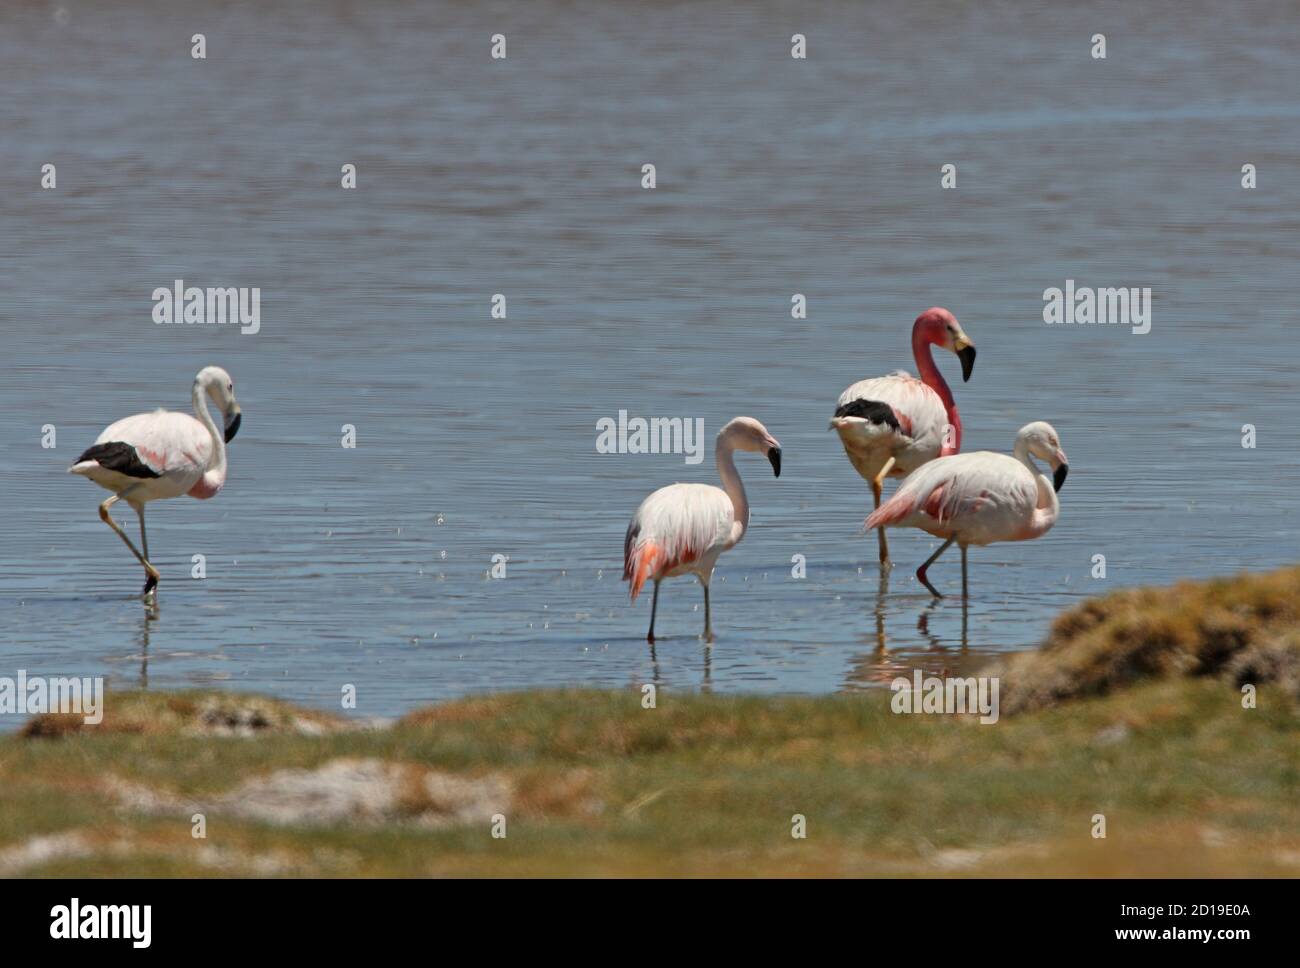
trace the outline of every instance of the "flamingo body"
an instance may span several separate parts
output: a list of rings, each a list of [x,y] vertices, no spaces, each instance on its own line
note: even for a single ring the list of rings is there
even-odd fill
[[[1067,477],[1068,463],[1055,429],[1043,421],[1023,426],[1017,437],[1013,456],[987,451],[939,457],[913,472],[902,482],[895,494],[866,519],[866,528],[915,527],[946,540],[943,546],[918,569],[917,576],[935,595],[939,594],[925,577],[929,565],[954,541],[961,546],[963,558],[963,591],[966,587],[966,549],[972,545],[981,546],[996,542],[1030,540],[1045,534],[1056,523],[1060,508],[1057,492]],[[1051,480],[1037,469],[1030,457],[1046,460],[1055,472]]]
[[[848,387],[840,396],[833,422],[850,461],[863,479],[873,480],[892,456],[895,462],[886,476],[903,476],[939,456],[942,451],[948,417],[942,398],[932,389],[910,373],[900,371],[886,376],[862,380]]]
[[[207,428],[191,415],[163,410],[134,415],[113,423],[100,434],[94,445],[81,455],[68,471],[84,476],[108,490],[118,493],[135,486],[129,501],[139,503],[190,494],[200,484],[212,461],[213,442]],[[204,498],[213,497],[224,483],[201,488],[194,496]]]
[[[242,417],[228,372],[211,365],[197,373],[191,390],[195,416],[160,409],[124,418],[108,426],[68,470],[112,492],[99,508],[100,518],[113,529],[142,564],[147,576],[144,591],[146,600],[156,586],[160,575],[149,560],[144,508],[151,501],[187,495],[200,499],[212,498],[223,488],[227,474],[226,445],[237,433]],[[111,516],[109,508],[122,499],[139,515],[142,553]],[[219,430],[206,405],[209,396],[222,410],[224,428]]]
[[[1027,540],[1047,531],[1056,519],[1047,517],[1047,509],[1039,507],[1039,489],[1035,474],[1020,461],[1007,455],[984,451],[938,458],[909,476],[891,498],[868,518],[867,527],[915,527],[941,538],[955,537],[964,545],[982,545],[1002,541]]]
[[[625,580],[631,581],[630,600],[635,601],[647,579],[657,582],[667,578],[690,574],[705,578],[711,573],[720,554],[736,545],[743,535],[735,520],[733,503],[724,490],[715,486],[692,483],[679,483],[660,488],[647,497],[635,512],[625,537]]]
[[[736,417],[718,433],[715,456],[723,487],[691,483],[678,483],[655,490],[639,505],[628,527],[624,543],[624,579],[630,583],[630,597],[634,603],[647,580],[654,582],[654,596],[648,641],[654,643],[654,627],[660,583],[666,578],[694,574],[703,588],[705,607],[705,640],[712,640],[709,588],[712,572],[720,555],[741,541],[749,523],[749,503],[732,456],[736,449],[766,453],[777,477],[780,473],[781,455],[779,443],[758,421],[748,417]]]
[[[875,506],[880,508],[884,477],[907,475],[932,460],[960,451],[962,424],[950,389],[935,364],[929,348],[937,345],[956,353],[962,361],[963,380],[969,379],[977,351],[952,313],[941,307],[933,307],[915,318],[912,333],[912,351],[920,376],[901,371],[856,382],[841,393],[830,426],[837,431],[848,458],[859,474],[871,484]],[[878,533],[881,565],[889,563],[887,542],[883,531]]]

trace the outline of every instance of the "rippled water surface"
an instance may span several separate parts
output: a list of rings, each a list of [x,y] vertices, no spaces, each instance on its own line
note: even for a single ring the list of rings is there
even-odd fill
[[[570,684],[814,693],[869,687],[911,666],[960,670],[1039,641],[1060,609],[1103,589],[1275,566],[1296,559],[1300,500],[1295,270],[1300,252],[1300,16],[1290,4],[1210,5],[952,4],[198,4],[12,4],[0,9],[0,254],[5,375],[0,390],[0,621],[5,631],[0,673],[107,674],[116,684],[225,685],[336,707],[342,683],[357,685],[361,713],[384,715],[475,691]],[[969,449],[1008,450],[1021,423],[1052,420],[1072,460],[1059,525],[1043,540],[972,551],[972,602],[930,601],[911,573],[938,543],[922,533],[894,533],[895,572],[882,585],[872,537],[858,533],[871,497],[826,426],[840,390],[858,378],[910,367],[910,320],[933,303],[952,308],[980,349],[973,380],[956,388]],[[745,542],[722,559],[714,585],[715,646],[700,644],[701,592],[690,579],[664,584],[656,650],[644,643],[649,596],[630,608],[621,578],[622,531],[644,494],[674,480],[717,482],[711,459],[596,453],[596,421],[618,414],[702,417],[709,438],[736,413],[759,417],[785,446],[779,481],[760,458],[740,455],[754,516]],[[209,503],[180,499],[150,506],[150,545],[164,578],[155,618],[140,607],[141,570],[95,514],[105,492],[63,471],[111,420],[158,406],[187,410],[193,373],[210,362],[231,370],[245,414],[226,489]],[[261,287],[262,330],[153,324],[151,291],[180,277],[193,285]],[[1044,325],[1042,291],[1072,278],[1082,285],[1151,287],[1153,329]],[[940,588],[960,591],[957,553],[930,571]],[[791,33],[808,35],[809,59],[790,59]],[[489,59],[489,37],[507,34],[508,59]],[[508,319],[489,318],[492,293],[507,295]],[[207,34],[207,60],[188,56],[193,33]],[[1107,60],[1088,56],[1095,32],[1108,35]],[[808,319],[791,319],[791,294],[807,295]],[[957,189],[939,189],[944,163],[958,166]],[[358,165],[358,188],[338,187],[345,163]],[[39,189],[44,163],[57,165],[57,189]],[[505,580],[488,578],[493,555],[508,555]],[[658,188],[639,187],[645,162],[657,165]],[[1258,167],[1258,189],[1240,187],[1245,163]],[[207,579],[189,578],[194,554],[206,555]],[[1258,447],[1241,447],[1243,424],[1257,427]],[[339,446],[343,425],[356,427],[357,448]],[[807,579],[792,578],[792,556],[806,557]]]

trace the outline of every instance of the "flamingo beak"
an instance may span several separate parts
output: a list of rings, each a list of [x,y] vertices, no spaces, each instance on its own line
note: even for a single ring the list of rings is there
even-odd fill
[[[768,450],[767,455],[770,462],[773,468],[775,477],[779,478],[781,470],[781,451],[780,447],[773,447]]]
[[[234,405],[231,411],[226,414],[224,439],[227,444],[235,437],[240,427],[242,420],[242,412],[238,405]]]
[[[1054,491],[1059,492],[1067,477],[1069,468],[1066,456],[1063,451],[1058,450],[1055,456],[1057,461],[1053,474],[1053,479]]]
[[[961,361],[963,382],[968,382],[974,367],[976,356],[976,348],[963,333],[954,341],[954,351]]]

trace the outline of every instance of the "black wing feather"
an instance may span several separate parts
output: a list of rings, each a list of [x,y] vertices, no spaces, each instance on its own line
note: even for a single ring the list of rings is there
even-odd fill
[[[627,531],[625,535],[624,550],[625,559],[624,580],[630,580],[632,576],[631,561],[630,557],[633,545],[640,532],[640,528],[635,520],[630,523]]]
[[[96,444],[85,451],[75,462],[95,461],[102,467],[134,478],[158,478],[163,476],[141,461],[133,445],[121,441]]]
[[[887,425],[895,431],[901,430],[899,421],[892,408],[886,403],[864,399],[857,399],[839,406],[833,416],[838,417],[847,416],[861,418],[873,423]]]

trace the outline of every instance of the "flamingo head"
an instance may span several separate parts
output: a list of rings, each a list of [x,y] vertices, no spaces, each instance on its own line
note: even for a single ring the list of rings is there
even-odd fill
[[[1053,489],[1058,493],[1066,479],[1069,470],[1067,457],[1060,444],[1059,436],[1054,428],[1048,422],[1038,421],[1022,427],[1017,438],[1017,449],[1023,449],[1049,464],[1053,471]]]
[[[234,394],[233,380],[227,371],[217,366],[208,366],[199,372],[195,379],[196,387],[201,388],[221,410],[223,418],[225,442],[230,442],[238,432],[242,419],[242,412]]]
[[[914,341],[918,339],[923,342],[939,346],[956,354],[961,361],[963,381],[968,381],[973,370],[976,357],[976,350],[974,344],[965,333],[961,325],[951,312],[941,307],[932,307],[918,316],[914,324]]]
[[[780,477],[781,463],[781,447],[779,441],[769,433],[762,423],[751,417],[740,416],[733,419],[720,430],[718,437],[720,443],[724,443],[734,449],[762,453],[767,456],[772,466],[776,477]]]

